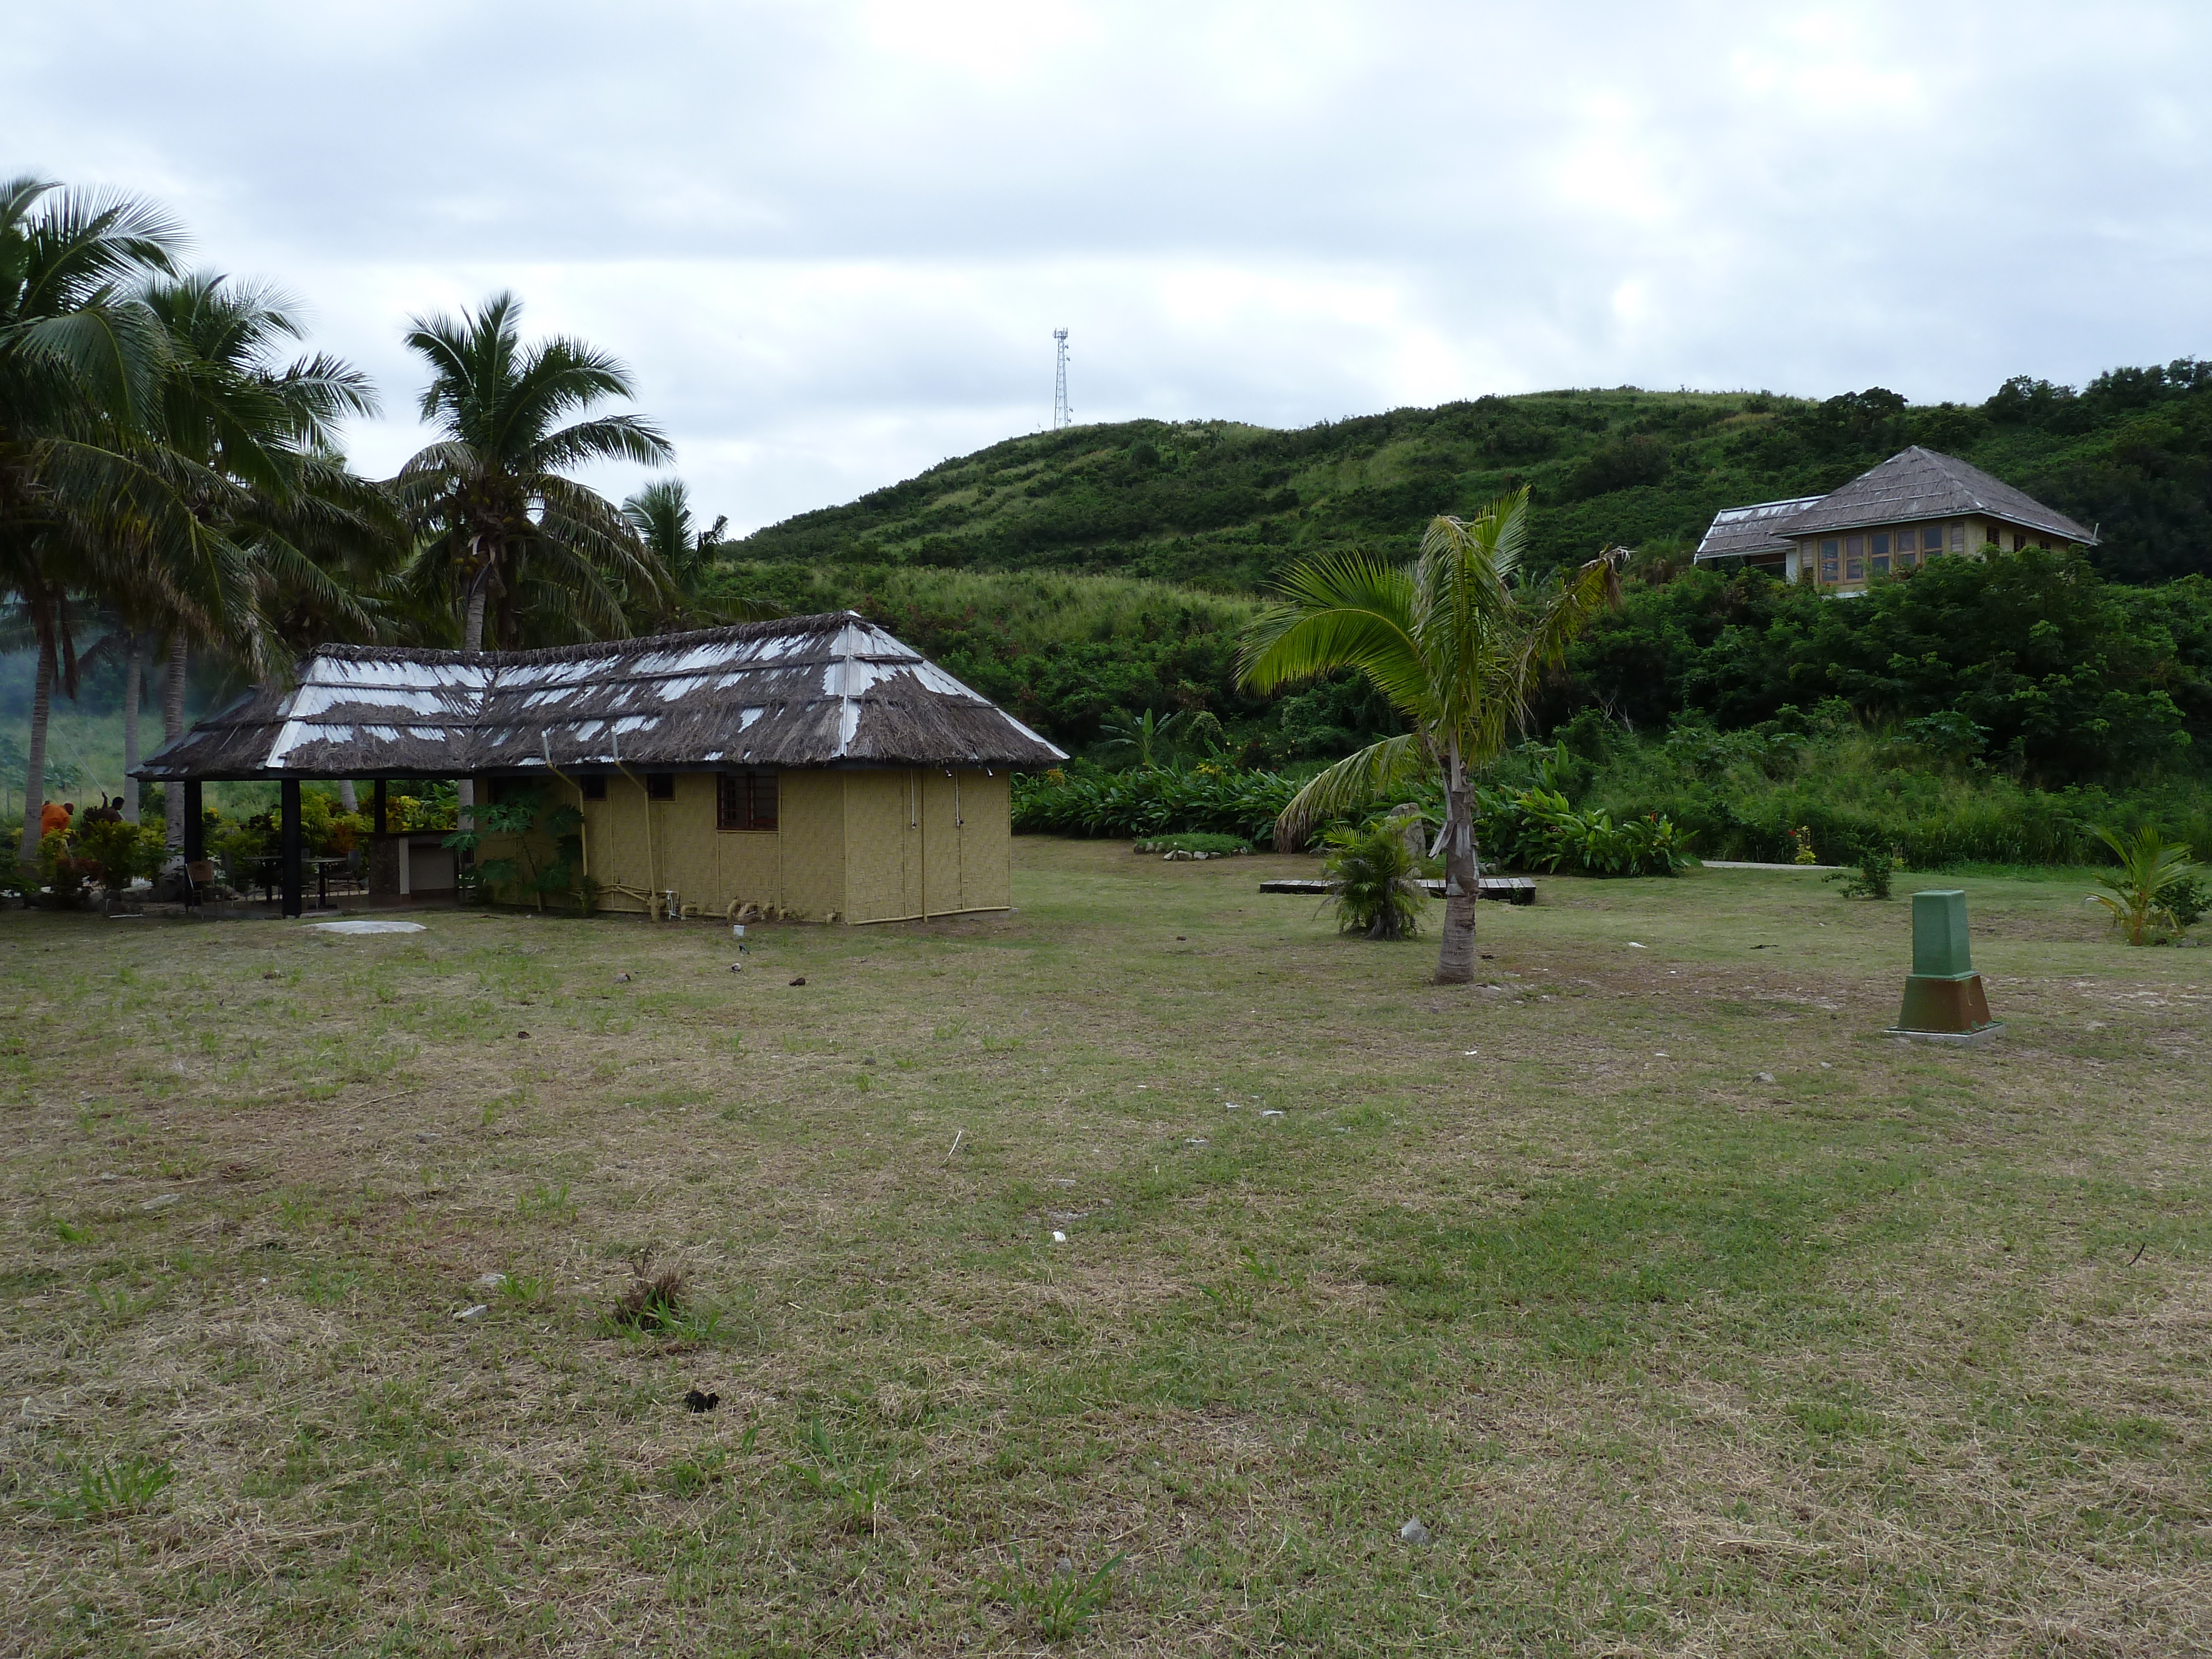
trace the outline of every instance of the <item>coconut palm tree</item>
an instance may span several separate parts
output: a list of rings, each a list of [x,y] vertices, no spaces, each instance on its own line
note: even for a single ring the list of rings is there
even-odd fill
[[[1346,666],[1360,671],[1413,729],[1364,748],[1321,773],[1293,798],[1277,821],[1276,846],[1297,848],[1327,818],[1359,808],[1389,784],[1440,774],[1446,805],[1440,844],[1446,876],[1446,914],[1436,980],[1462,983],[1473,978],[1479,867],[1471,810],[1474,772],[1498,756],[1538,676],[1559,660],[1568,643],[1600,607],[1618,603],[1625,550],[1612,549],[1541,592],[1516,592],[1515,581],[1527,540],[1528,490],[1503,496],[1470,520],[1440,515],[1430,523],[1417,562],[1400,568],[1358,552],[1322,556],[1295,566],[1279,583],[1279,598],[1249,624],[1239,655],[1242,683],[1263,692]]]
[[[609,398],[634,396],[630,374],[618,361],[579,341],[556,337],[525,348],[519,336],[520,301],[501,293],[471,314],[415,319],[404,342],[428,364],[432,380],[420,398],[420,414],[443,434],[405,463],[393,485],[421,539],[410,580],[423,597],[440,596],[457,612],[464,648],[481,651],[488,636],[505,647],[529,636],[574,639],[628,635],[625,603],[669,592],[670,574],[617,507],[565,474],[589,462],[614,459],[658,466],[672,459],[672,448],[652,423],[635,414],[601,414],[560,425]]]
[[[155,207],[132,198],[62,190],[52,181],[21,176],[0,184],[0,593],[11,597],[36,652],[21,853],[35,857],[52,698],[56,687],[74,696],[76,662],[72,617],[81,595],[100,592],[131,576],[130,538],[112,533],[126,520],[167,548],[191,539],[160,475],[144,466],[143,423],[167,353],[162,330],[131,287],[144,274],[170,270],[181,233]]]
[[[378,487],[349,473],[334,448],[339,420],[376,412],[375,396],[361,371],[323,353],[285,361],[286,349],[304,334],[291,302],[273,289],[205,273],[148,283],[142,297],[163,327],[167,349],[149,424],[158,441],[155,461],[203,531],[200,558],[169,574],[188,603],[160,617],[169,638],[162,707],[166,737],[181,732],[194,612],[227,621],[215,644],[260,678],[283,672],[307,640],[288,638],[280,619],[305,611],[318,639],[348,634],[365,637],[373,625],[353,586],[397,568],[405,544],[396,507]],[[183,830],[181,791],[167,791],[170,841],[180,842]],[[159,595],[139,593],[134,609],[160,611]]]

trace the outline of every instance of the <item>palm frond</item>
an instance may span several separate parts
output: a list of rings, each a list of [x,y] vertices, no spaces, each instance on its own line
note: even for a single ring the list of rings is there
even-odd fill
[[[1318,826],[1334,817],[1359,810],[1389,787],[1425,776],[1433,770],[1434,760],[1421,734],[1415,732],[1382,739],[1330,766],[1303,787],[1279,813],[1275,824],[1276,849],[1288,852],[1305,846]]]

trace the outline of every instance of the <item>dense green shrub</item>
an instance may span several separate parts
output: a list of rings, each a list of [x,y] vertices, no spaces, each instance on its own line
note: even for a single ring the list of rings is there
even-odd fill
[[[1113,773],[1080,768],[1016,777],[1013,785],[1013,825],[1018,833],[1054,833],[1088,837],[1140,839],[1164,835],[1205,831],[1235,836],[1257,846],[1273,847],[1274,822],[1299,785],[1280,774],[1203,764],[1189,769],[1161,768]]]
[[[1242,836],[1204,831],[1176,833],[1150,837],[1137,842],[1132,850],[1138,854],[1188,854],[1211,856],[1234,856],[1249,854],[1253,850],[1249,842]]]
[[[1536,788],[1513,793],[1480,791],[1477,833],[1484,862],[1490,866],[1605,877],[1672,876],[1691,863],[1686,837],[1666,817],[1655,812],[1627,817],[1617,823],[1605,807],[1577,811],[1559,791]]]
[[[1361,828],[1341,826],[1323,832],[1323,869],[1341,932],[1360,933],[1373,940],[1399,940],[1415,937],[1426,895],[1420,884],[1416,856],[1408,844],[1403,820],[1382,817]]]

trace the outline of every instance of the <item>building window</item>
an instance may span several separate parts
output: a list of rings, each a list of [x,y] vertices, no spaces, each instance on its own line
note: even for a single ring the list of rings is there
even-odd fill
[[[1838,542],[1832,538],[1819,542],[1819,562],[1820,580],[1832,583],[1838,580]]]
[[[1950,526],[1950,535],[1949,546],[1952,552],[1963,553],[1966,549],[1966,526],[1962,521],[1953,523]]]
[[[604,801],[607,795],[606,778],[602,774],[579,776],[578,782],[580,798],[586,801]]]
[[[672,773],[647,773],[644,779],[647,796],[651,800],[672,800],[675,796],[675,775]]]
[[[778,829],[778,778],[773,772],[722,773],[718,779],[718,829],[732,831],[773,831]]]
[[[1923,552],[1931,557],[1942,551],[1943,545],[1943,528],[1940,526],[1928,526],[1921,532],[1921,546]]]
[[[1865,576],[1865,538],[1856,536],[1844,538],[1844,580],[1863,580]]]
[[[1891,535],[1887,532],[1875,532],[1869,537],[1869,567],[1874,574],[1888,574],[1891,561]]]

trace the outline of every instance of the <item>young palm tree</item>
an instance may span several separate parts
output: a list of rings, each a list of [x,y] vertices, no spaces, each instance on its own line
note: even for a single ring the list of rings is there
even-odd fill
[[[665,592],[648,592],[642,604],[632,602],[636,618],[652,628],[668,628],[761,619],[781,614],[777,608],[763,601],[706,594],[706,584],[716,571],[726,541],[726,515],[718,515],[709,527],[699,529],[691,511],[687,486],[679,479],[656,480],[625,500],[621,509],[646,550],[668,574],[669,584]]]
[[[2097,881],[2109,891],[2089,896],[2089,901],[2105,908],[2132,945],[2142,945],[2161,927],[2179,933],[2185,923],[2173,910],[2173,895],[2197,872],[2188,844],[2166,842],[2154,826],[2144,824],[2133,837],[2123,837],[2110,827],[2099,827],[2097,834],[2118,858],[2118,870],[2099,874]]]
[[[1471,811],[1474,771],[1497,756],[1537,676],[1560,659],[1568,643],[1599,608],[1618,603],[1625,550],[1610,550],[1526,604],[1513,586],[1527,538],[1527,489],[1498,499],[1470,520],[1440,515],[1431,523],[1414,564],[1398,568],[1358,552],[1322,556],[1295,567],[1279,585],[1280,599],[1250,623],[1239,657],[1243,684],[1263,691],[1347,666],[1359,670],[1414,729],[1370,745],[1325,770],[1296,794],[1277,822],[1276,845],[1302,846],[1319,822],[1362,805],[1383,787],[1419,776],[1442,775],[1446,811],[1441,843],[1446,874],[1446,913],[1436,980],[1462,983],[1473,978],[1479,867]]]
[[[157,320],[130,289],[137,277],[170,269],[180,232],[153,206],[130,198],[61,191],[52,182],[23,176],[0,183],[0,594],[11,599],[36,651],[21,854],[35,857],[52,692],[75,695],[76,659],[72,618],[82,594],[100,592],[130,577],[133,561],[115,526],[127,518],[171,545],[179,527],[173,497],[144,466],[143,422],[166,356],[166,343]]]
[[[1138,715],[1124,715],[1102,722],[1101,750],[1130,752],[1138,770],[1152,771],[1158,765],[1157,755],[1182,719],[1181,711],[1161,719],[1149,708]]]
[[[526,349],[518,336],[519,301],[503,293],[461,319],[416,319],[404,338],[431,368],[419,413],[444,434],[404,465],[394,486],[422,540],[410,577],[424,598],[439,593],[458,611],[465,649],[483,650],[488,635],[502,646],[520,643],[526,634],[572,639],[628,635],[625,603],[668,593],[671,576],[616,505],[564,474],[590,461],[616,459],[663,465],[673,449],[652,423],[634,414],[600,415],[559,425],[608,398],[634,396],[629,374],[617,360],[579,341],[556,337]]]

